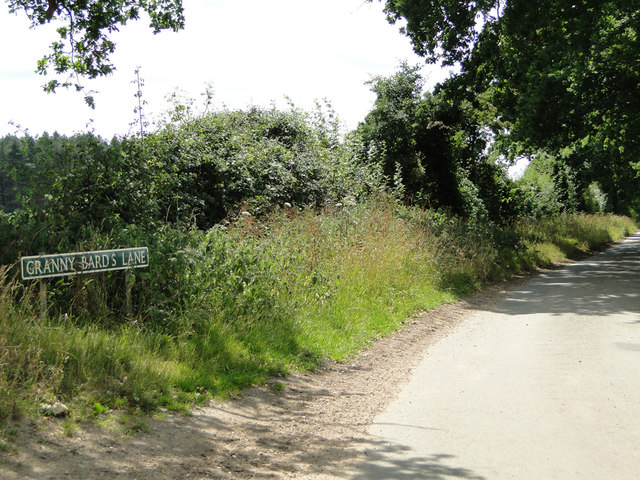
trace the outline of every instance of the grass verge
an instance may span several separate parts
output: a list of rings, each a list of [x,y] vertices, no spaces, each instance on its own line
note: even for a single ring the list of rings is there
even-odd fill
[[[60,400],[72,406],[71,420],[101,421],[114,410],[132,413],[164,410],[187,412],[191,406],[238,392],[242,388],[294,370],[313,370],[327,360],[344,361],[375,339],[395,330],[413,314],[459,298],[485,282],[594,251],[636,230],[633,220],[619,216],[566,215],[549,219],[523,220],[503,229],[485,222],[471,222],[428,211],[401,207],[386,199],[374,199],[364,204],[328,209],[321,214],[284,209],[263,222],[248,216],[228,229],[173,231],[158,235],[153,269],[145,275],[138,273],[148,305],[132,318],[123,318],[105,306],[95,309],[103,316],[61,315],[45,320],[38,315],[36,294],[8,274],[8,269],[0,270],[0,432],[7,431],[8,419],[37,414],[40,403]],[[144,431],[143,423],[127,418],[119,423],[127,433]],[[67,418],[63,432],[73,434],[74,428]],[[92,280],[87,288],[99,289],[99,280]]]

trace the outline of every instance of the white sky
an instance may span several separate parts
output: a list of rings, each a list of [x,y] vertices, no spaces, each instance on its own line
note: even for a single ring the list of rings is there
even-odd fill
[[[37,60],[47,53],[50,44],[57,36],[52,25],[31,30],[25,15],[10,15],[5,3],[0,8],[0,136],[16,132],[10,120],[35,136],[46,131],[67,134],[85,131],[90,120],[95,133],[107,138],[117,134],[126,134],[134,117],[135,98],[134,71],[139,64],[145,84],[143,91],[150,120],[156,119],[166,108],[165,97],[178,89],[199,100],[208,82],[214,87],[214,107],[244,108],[251,105],[286,107],[285,95],[298,107],[311,110],[316,99],[328,99],[347,128],[355,128],[371,108],[375,97],[364,83],[374,75],[389,75],[395,72],[403,59],[414,65],[425,63],[412,52],[408,38],[399,33],[398,27],[387,24],[380,2],[366,3],[362,0],[183,0],[186,18],[185,30],[178,32],[163,32],[154,36],[144,19],[130,24],[115,36],[116,52],[112,58],[118,71],[113,76],[85,83],[87,89],[97,90],[95,110],[88,109],[79,93],[59,89],[55,95],[43,93],[41,87],[48,78],[34,73]],[[430,87],[447,76],[437,68],[428,66],[422,69]]]

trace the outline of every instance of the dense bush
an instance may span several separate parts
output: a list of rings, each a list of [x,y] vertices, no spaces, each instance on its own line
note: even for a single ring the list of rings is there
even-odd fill
[[[255,213],[263,213],[278,205],[288,203],[300,206],[332,204],[347,196],[356,197],[372,186],[368,184],[373,180],[367,167],[359,164],[350,143],[342,141],[338,127],[322,115],[313,116],[295,109],[285,111],[252,108],[247,111],[223,111],[180,121],[142,139],[129,143],[134,156],[141,159],[152,168],[154,180],[152,188],[160,211],[169,222],[193,216],[200,227],[207,228],[242,209]]]
[[[151,235],[166,224],[188,225],[195,223],[204,230],[243,211],[261,215],[285,204],[301,207],[330,205],[346,198],[356,199],[379,186],[379,177],[374,168],[360,163],[356,157],[358,138],[353,136],[343,139],[334,115],[321,109],[312,114],[293,109],[284,111],[256,108],[245,111],[220,111],[197,117],[179,117],[156,132],[139,138],[113,139],[110,143],[89,133],[70,137],[44,135],[38,138],[1,138],[4,198],[3,205],[3,249],[0,260],[4,264],[15,262],[19,255],[70,251],[95,242],[93,237],[114,234],[133,225]]]
[[[522,213],[523,204],[513,183],[507,176],[505,167],[499,164],[491,153],[492,136],[483,121],[481,107],[457,95],[454,90],[441,87],[437,93],[424,92],[422,79],[418,68],[402,64],[398,72],[388,77],[376,77],[369,83],[377,97],[373,108],[357,129],[363,141],[360,156],[364,162],[382,167],[388,187],[393,189],[403,201],[426,208],[443,209],[459,215],[476,218],[485,217],[497,222],[502,222]]]
[[[614,219],[569,216],[543,221],[498,222],[489,219],[494,215],[509,217],[517,208],[503,200],[516,198],[502,168],[487,161],[456,169],[455,180],[464,217],[445,209],[424,209],[398,201],[410,187],[400,167],[389,180],[378,162],[360,163],[366,142],[356,133],[343,138],[327,115],[254,109],[244,112],[221,111],[201,117],[180,117],[152,135],[106,142],[92,135],[10,139],[11,161],[26,167],[9,171],[13,203],[0,212],[1,262],[12,265],[23,254],[97,250],[144,245],[149,248],[150,266],[130,273],[114,272],[46,280],[49,319],[41,319],[36,288],[16,280],[15,266],[0,271],[0,395],[0,420],[26,409],[20,402],[59,397],[86,405],[129,406],[146,412],[161,405],[174,410],[296,368],[315,368],[325,357],[343,361],[372,339],[398,327],[411,313],[451,300],[485,282],[607,242],[629,229],[628,225],[611,234],[606,228]],[[132,305],[126,305],[126,289],[131,288]]]

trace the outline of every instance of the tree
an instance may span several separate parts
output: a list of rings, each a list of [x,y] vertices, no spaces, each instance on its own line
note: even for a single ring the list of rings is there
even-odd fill
[[[80,77],[91,79],[112,73],[115,68],[110,59],[110,55],[115,51],[115,44],[109,36],[130,21],[139,19],[142,11],[147,12],[154,34],[166,29],[176,31],[184,27],[184,18],[182,0],[8,0],[10,13],[24,11],[34,27],[58,20],[62,25],[57,30],[59,38],[51,44],[50,52],[37,62],[37,72],[45,76],[51,71],[64,78],[50,80],[44,86],[44,91],[53,92],[59,87],[73,87],[79,91],[84,90]],[[93,108],[94,100],[90,94],[85,94],[85,101]]]
[[[415,50],[429,61],[460,62],[462,67],[458,83],[466,88],[470,97],[481,95],[487,96],[497,112],[492,124],[505,152],[513,156],[524,153],[531,155],[540,150],[562,156],[586,189],[593,181],[600,181],[617,211],[628,210],[638,197],[637,160],[640,153],[640,48],[638,40],[640,29],[640,8],[635,0],[578,0],[571,2],[559,0],[458,1],[450,0],[387,0],[385,10],[390,21],[406,19],[404,31],[412,40]]]
[[[455,213],[470,216],[488,216],[496,220],[510,216],[515,213],[507,201],[511,187],[505,172],[488,155],[489,132],[484,126],[482,112],[472,103],[458,96],[454,88],[441,88],[435,93],[423,92],[423,82],[418,68],[405,64],[401,65],[399,71],[388,77],[374,77],[369,83],[377,97],[373,109],[357,129],[363,140],[362,158],[367,162],[379,164],[391,188],[405,201],[433,208],[445,208]]]
[[[407,24],[401,28],[401,32],[409,36],[417,54],[426,57],[429,62],[441,60],[449,66],[468,58],[478,40],[479,30],[475,27],[481,17],[487,19],[491,10],[500,0],[386,0],[384,10],[390,23],[395,23],[403,18]]]

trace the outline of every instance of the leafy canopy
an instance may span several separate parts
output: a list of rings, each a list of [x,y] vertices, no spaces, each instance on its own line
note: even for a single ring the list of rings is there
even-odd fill
[[[585,188],[595,180],[605,188],[615,211],[629,211],[632,204],[640,205],[638,172],[640,148],[640,106],[640,8],[636,0],[577,0],[570,2],[562,0],[385,0],[385,10],[390,21],[406,20],[403,32],[409,36],[417,53],[423,55],[430,62],[461,63],[461,74],[447,88],[455,87],[458,100],[476,101],[482,96],[495,112],[490,123],[505,154],[509,156],[532,155],[542,150],[565,159]]]
[[[390,23],[395,23],[402,19],[406,20],[406,26],[401,27],[401,32],[409,36],[411,40],[416,53],[427,58],[431,63],[442,59],[445,65],[452,65],[467,58],[473,47],[478,42],[479,30],[476,26],[483,20],[494,19],[489,15],[497,0],[387,0],[384,10]]]
[[[184,28],[184,14],[181,0],[7,0],[10,12],[15,13],[24,11],[34,27],[58,20],[61,25],[56,31],[60,37],[51,44],[50,52],[37,62],[37,72],[45,76],[51,71],[63,78],[49,80],[44,86],[44,91],[53,92],[59,87],[75,87],[79,92],[84,89],[80,81],[81,77],[92,79],[112,73],[115,68],[110,59],[111,54],[115,51],[115,44],[109,36],[130,21],[139,19],[142,12],[146,12],[150,20],[150,26],[155,34],[166,29],[176,31]],[[93,97],[87,94],[84,100],[93,107]]]

